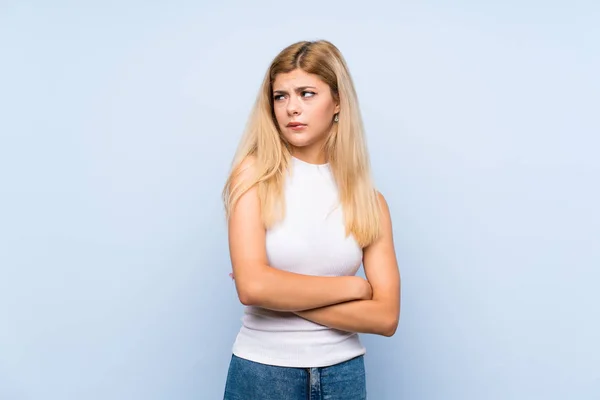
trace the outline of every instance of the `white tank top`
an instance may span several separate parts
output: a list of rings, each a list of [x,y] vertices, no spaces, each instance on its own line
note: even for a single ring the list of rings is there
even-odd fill
[[[282,270],[309,275],[322,276],[339,276],[356,274],[362,262],[362,250],[352,236],[346,237],[344,221],[337,190],[329,165],[313,165],[292,157],[291,174],[286,177],[285,190],[286,214],[284,220],[266,232],[266,249],[269,265]],[[308,368],[333,365],[364,354],[365,350],[357,334],[329,328],[304,319],[290,312],[280,312],[253,306],[245,306],[242,326],[233,345],[233,352],[236,356],[260,363],[279,366]]]

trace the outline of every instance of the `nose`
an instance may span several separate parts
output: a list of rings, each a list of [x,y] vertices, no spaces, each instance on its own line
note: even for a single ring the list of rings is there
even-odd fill
[[[301,105],[299,99],[295,96],[290,96],[289,100],[287,104],[287,109],[288,115],[292,116],[293,115],[299,115],[301,112]]]

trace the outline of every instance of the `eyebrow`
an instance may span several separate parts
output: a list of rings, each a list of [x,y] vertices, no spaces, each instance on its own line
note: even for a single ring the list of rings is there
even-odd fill
[[[295,91],[298,92],[303,91],[307,89],[317,89],[316,87],[312,86],[303,86],[295,88]],[[285,90],[274,90],[273,93],[287,93],[287,91]]]

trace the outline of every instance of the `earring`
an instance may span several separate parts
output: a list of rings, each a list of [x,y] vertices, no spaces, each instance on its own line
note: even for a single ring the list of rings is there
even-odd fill
[[[339,115],[337,114],[335,114],[334,118],[334,122],[339,122]]]

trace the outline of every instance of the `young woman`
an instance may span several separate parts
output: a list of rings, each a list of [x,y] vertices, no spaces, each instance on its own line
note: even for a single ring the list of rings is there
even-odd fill
[[[265,77],[223,193],[228,220],[230,255],[238,298],[246,306],[241,329],[234,344],[225,389],[225,400],[302,400],[306,399],[355,400],[366,398],[365,351],[357,333],[369,333],[392,337],[397,328],[400,310],[400,276],[395,255],[389,209],[383,196],[374,189],[357,97],[346,63],[338,49],[327,41],[296,43],[284,49],[272,62]],[[355,275],[362,262],[367,280]]]

